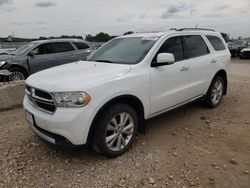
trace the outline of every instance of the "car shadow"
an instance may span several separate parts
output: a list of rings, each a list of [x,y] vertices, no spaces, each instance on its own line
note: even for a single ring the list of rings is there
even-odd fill
[[[203,105],[201,100],[197,100],[197,101],[190,103],[159,115],[150,119],[145,122],[145,131],[144,133],[139,135],[136,142],[140,142],[144,139],[143,134],[150,134],[149,128],[150,129],[154,131],[157,131],[159,127],[163,125],[163,124],[167,126],[174,126],[176,120],[185,119],[186,116],[190,116],[198,110],[200,110],[205,109],[204,105]],[[61,158],[65,158],[65,159],[74,157],[75,158],[90,160],[94,160],[107,159],[94,151],[91,147],[87,145],[87,146],[77,148],[73,148],[57,147],[52,145],[48,143],[45,144],[49,147],[49,148],[55,152],[56,152],[60,159]],[[41,142],[43,142],[44,143],[45,142],[41,140]]]

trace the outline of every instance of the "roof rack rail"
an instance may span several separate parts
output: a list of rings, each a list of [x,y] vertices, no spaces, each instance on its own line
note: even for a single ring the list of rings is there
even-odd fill
[[[216,31],[212,29],[200,28],[181,28],[179,29],[173,28],[169,30],[183,31],[188,30],[198,30],[211,31],[215,32]]]

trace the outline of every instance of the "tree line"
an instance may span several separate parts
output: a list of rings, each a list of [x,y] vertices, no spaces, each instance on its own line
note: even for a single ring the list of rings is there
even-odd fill
[[[72,35],[62,35],[58,37],[50,36],[52,37],[47,37],[41,36],[38,38],[25,38],[13,37],[12,39],[9,35],[9,37],[0,37],[0,42],[10,42],[12,41],[15,42],[28,42],[38,40],[56,39],[65,38],[70,38],[83,39],[90,42],[106,42],[118,36],[108,34],[108,33],[101,32],[95,35],[88,34],[84,39],[82,36]],[[226,42],[227,41],[230,39],[226,33],[221,33]],[[126,35],[134,33],[133,31],[128,31],[123,34],[124,35]],[[11,39],[11,41],[10,41],[10,37]]]
[[[8,36],[9,37],[0,37],[0,42],[29,42],[37,40],[43,40],[54,39],[67,38],[84,39],[90,42],[106,42],[118,36],[110,35],[108,33],[100,32],[99,34],[93,35],[89,34],[84,38],[82,36],[72,35],[65,35],[57,36],[59,37],[53,36],[47,37],[41,36],[37,38],[24,38]]]

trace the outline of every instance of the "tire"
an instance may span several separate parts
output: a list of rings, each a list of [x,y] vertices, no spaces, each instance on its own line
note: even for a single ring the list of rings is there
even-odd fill
[[[213,108],[217,107],[220,104],[223,97],[224,92],[225,88],[225,83],[224,79],[220,76],[215,76],[215,77],[212,82],[206,95],[205,99],[205,103],[208,107]]]
[[[96,151],[104,156],[109,158],[113,158],[118,156],[126,152],[130,147],[134,141],[137,133],[138,127],[138,117],[134,109],[128,105],[121,103],[116,103],[106,108],[98,119],[96,124],[94,136],[92,140],[92,145],[95,151]],[[119,125],[121,123],[121,119],[125,120],[123,124]]]
[[[13,67],[15,68],[10,68],[11,75],[9,77],[9,81],[14,81],[25,80],[28,76],[26,72],[22,69],[17,67]]]

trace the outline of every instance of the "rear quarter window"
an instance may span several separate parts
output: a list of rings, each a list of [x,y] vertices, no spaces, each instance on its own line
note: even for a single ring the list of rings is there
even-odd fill
[[[210,36],[208,35],[206,36],[209,41],[212,45],[215,50],[217,51],[221,51],[226,49],[225,46],[220,38],[215,36]]]
[[[74,42],[73,44],[76,46],[78,50],[81,50],[90,48],[86,43],[80,42]]]
[[[57,42],[55,43],[54,44],[56,53],[66,52],[70,51],[74,51],[75,50],[72,45],[68,42]]]

